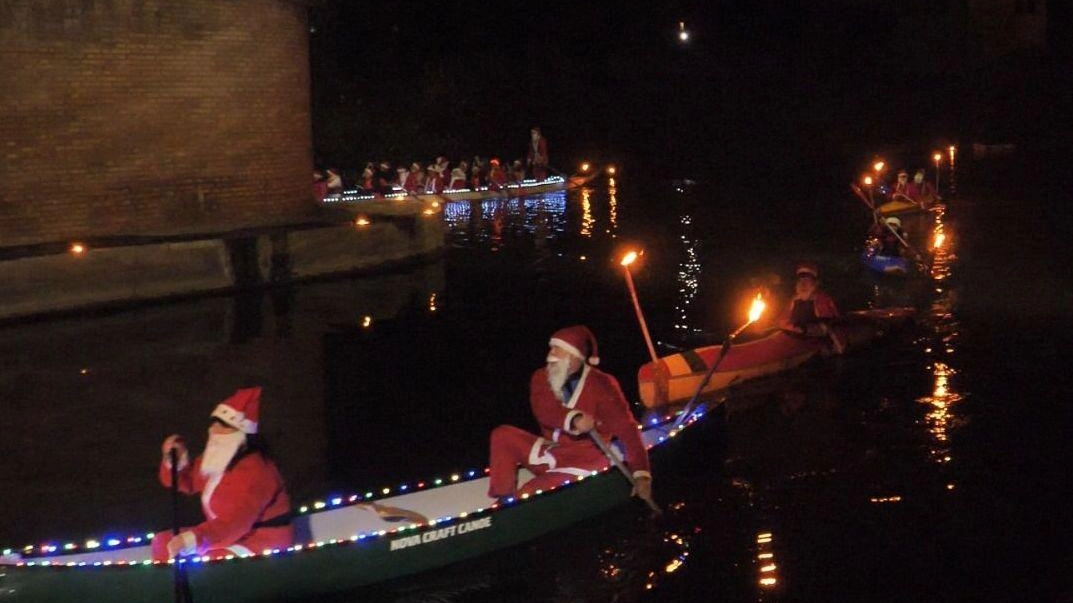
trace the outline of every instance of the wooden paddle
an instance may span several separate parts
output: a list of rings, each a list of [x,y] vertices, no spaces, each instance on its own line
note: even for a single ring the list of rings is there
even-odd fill
[[[632,474],[608,443],[604,441],[594,429],[587,432],[591,440],[627,479],[632,487],[636,489],[636,481]],[[661,515],[662,511],[658,505],[650,498],[641,498],[652,511],[654,517]]]
[[[178,462],[178,453],[174,445],[169,451],[169,459],[171,463],[171,492],[173,536],[179,536],[180,527],[178,475],[179,475]],[[185,565],[176,558],[173,563],[174,602],[179,603],[193,603],[192,596],[185,570]]]

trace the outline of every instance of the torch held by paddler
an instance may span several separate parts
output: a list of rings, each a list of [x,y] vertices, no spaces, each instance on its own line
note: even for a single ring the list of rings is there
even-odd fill
[[[692,397],[672,425],[672,431],[680,427],[690,414],[698,399],[720,364],[727,355],[735,338],[749,326],[759,319],[766,307],[761,295],[757,294],[750,307],[747,322],[727,336],[722,345],[718,356],[709,368],[701,381]]]
[[[621,260],[620,264],[624,269],[625,278],[638,321],[648,349],[651,359],[653,363],[658,363],[658,358],[645,320],[638,299],[631,272],[629,267],[639,256],[638,252],[630,250]]]

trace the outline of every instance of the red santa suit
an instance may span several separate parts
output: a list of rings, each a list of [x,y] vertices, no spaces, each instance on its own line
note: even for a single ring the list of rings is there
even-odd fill
[[[547,179],[548,152],[546,139],[540,134],[536,140],[530,140],[527,156],[527,161],[531,168],[533,177],[539,180]]]
[[[498,190],[504,186],[507,180],[505,172],[498,163],[494,163],[491,167],[488,177],[489,187],[494,190]]]
[[[179,471],[179,491],[189,495],[201,493],[201,502],[206,521],[190,529],[197,539],[197,554],[258,554],[267,549],[285,548],[293,543],[294,533],[291,524],[256,527],[260,523],[276,524],[283,523],[290,513],[290,501],[277,467],[258,453],[244,455],[231,469],[220,475],[205,477],[200,472],[201,457]],[[168,560],[167,542],[173,535],[168,531],[156,534],[153,540],[153,559]],[[171,467],[162,461],[158,477],[165,487],[171,488]]]
[[[430,166],[426,176],[424,192],[427,194],[440,194],[443,190],[443,177],[442,172]]]
[[[607,441],[617,439],[624,450],[625,464],[637,477],[650,475],[649,457],[640,436],[639,427],[615,378],[589,365],[585,365],[573,393],[568,400],[562,401],[552,392],[547,376],[547,367],[539,368],[532,376],[530,386],[530,400],[533,412],[541,428],[541,435],[537,436],[510,425],[499,426],[491,433],[489,497],[518,496],[550,487],[606,467],[610,462],[586,434],[580,434],[571,429],[571,423],[582,411],[596,419],[596,432]],[[537,475],[518,490],[516,484],[516,469],[520,464]]]
[[[281,476],[275,464],[258,451],[244,453],[240,447],[226,470],[203,476],[201,469],[204,456],[200,456],[191,464],[185,461],[185,451],[178,464],[178,491],[190,495],[200,493],[203,513],[207,519],[197,526],[180,530],[183,554],[236,555],[258,554],[265,550],[285,548],[293,543],[294,531],[290,521],[290,501]],[[257,433],[261,387],[238,389],[235,394],[217,405],[211,416],[249,437]],[[174,535],[171,531],[156,533],[152,541],[153,560],[167,561],[170,557],[168,546]],[[172,488],[172,465],[166,456],[159,467],[159,479],[165,487]],[[179,436],[173,436],[165,441],[165,449],[173,446],[170,442]],[[210,428],[210,444],[213,433]]]
[[[466,188],[466,174],[464,169],[460,167],[457,167],[451,170],[450,179],[447,189],[454,190]]]

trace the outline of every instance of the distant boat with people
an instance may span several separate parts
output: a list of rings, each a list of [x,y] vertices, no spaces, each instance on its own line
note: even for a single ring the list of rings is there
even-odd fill
[[[356,189],[328,195],[324,198],[323,204],[352,203],[382,199],[408,199],[422,201],[436,201],[442,203],[500,198],[512,198],[545,193],[560,190],[568,190],[584,186],[597,177],[597,171],[592,173],[567,176],[552,175],[542,180],[528,179],[499,186],[484,186],[447,189],[440,193],[410,193],[400,188],[396,188],[385,194],[367,192]]]

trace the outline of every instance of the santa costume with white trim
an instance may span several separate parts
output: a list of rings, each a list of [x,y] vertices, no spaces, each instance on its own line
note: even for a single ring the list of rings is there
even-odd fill
[[[199,456],[191,465],[186,458],[179,459],[178,490],[186,495],[201,494],[202,508],[207,520],[196,526],[180,530],[183,555],[199,555],[258,554],[266,550],[285,548],[293,543],[294,531],[290,521],[291,505],[282,478],[275,464],[261,453],[246,450],[246,437],[257,433],[261,387],[240,389],[216,406],[211,416],[238,430],[234,435],[243,440],[233,454],[224,460],[225,470],[207,473],[201,469],[206,455]],[[152,540],[153,557],[156,561],[169,559],[168,544],[173,535],[170,530],[157,533]],[[171,461],[166,457],[159,467],[159,479],[165,487],[172,488]],[[211,437],[206,452],[213,446]]]
[[[630,409],[618,382],[614,377],[594,367],[599,362],[595,337],[588,328],[578,325],[558,330],[550,339],[548,347],[557,347],[582,361],[581,369],[568,378],[562,390],[554,391],[549,379],[549,366],[545,365],[533,374],[530,385],[530,401],[533,413],[541,428],[541,435],[537,436],[513,426],[501,425],[493,430],[490,439],[490,471],[489,496],[493,498],[515,497],[543,490],[608,466],[609,460],[585,433],[574,430],[574,421],[582,412],[595,419],[597,433],[607,441],[616,439],[624,451],[624,461],[635,477],[651,477],[648,455],[640,436],[640,428]],[[517,468],[521,464],[537,476],[518,489],[517,484]]]

